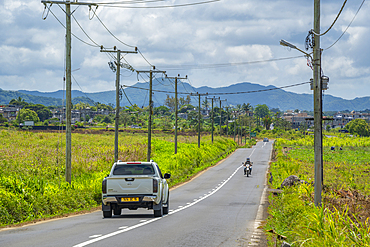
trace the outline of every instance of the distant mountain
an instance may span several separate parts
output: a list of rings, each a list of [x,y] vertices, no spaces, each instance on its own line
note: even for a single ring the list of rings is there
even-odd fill
[[[278,108],[283,111],[296,109],[313,111],[313,94],[299,94],[285,91],[274,86],[264,86],[247,82],[235,84],[225,87],[216,88],[206,87],[195,88],[188,83],[178,82],[178,97],[185,97],[190,93],[199,93],[203,94],[208,93],[208,97],[219,97],[228,101],[222,102],[222,106],[249,103],[254,106],[260,104],[265,104],[270,108]],[[5,91],[0,89],[0,104],[6,104],[13,98],[23,97],[27,102],[38,103],[46,105],[60,105],[65,96],[65,92],[61,90],[54,92],[46,92],[19,90],[20,91]],[[356,98],[352,100],[348,100],[325,94],[323,97],[323,111],[361,110],[370,109],[370,97]],[[121,106],[128,106],[132,104],[136,104],[141,107],[148,105],[148,83],[136,83],[135,85],[125,88],[122,94]],[[73,103],[93,101],[102,103],[115,105],[115,90],[102,92],[90,93],[85,93],[74,89],[72,92]],[[174,97],[174,87],[173,82],[167,81],[153,80],[153,100],[155,106],[163,105],[168,95]],[[198,98],[193,95],[192,100],[192,105],[198,105]],[[219,106],[218,101],[214,106]],[[204,95],[201,100],[204,101]]]
[[[37,91],[30,91],[32,93],[27,93],[28,91],[26,91],[22,90],[22,92],[18,91],[7,91],[0,89],[0,104],[3,105],[7,104],[13,99],[17,99],[20,97],[26,101],[26,102],[36,104],[41,104],[47,106],[59,106],[64,105],[64,101],[62,97],[60,98],[52,97],[48,96],[48,93],[41,93]],[[76,96],[76,97],[72,99],[72,103],[75,104],[81,102],[92,104],[95,102],[85,96]],[[37,94],[43,94],[46,96],[40,96]]]

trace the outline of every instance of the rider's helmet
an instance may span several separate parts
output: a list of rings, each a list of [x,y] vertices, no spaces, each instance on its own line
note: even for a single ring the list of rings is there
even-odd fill
[[[250,161],[250,158],[246,158],[246,161]]]

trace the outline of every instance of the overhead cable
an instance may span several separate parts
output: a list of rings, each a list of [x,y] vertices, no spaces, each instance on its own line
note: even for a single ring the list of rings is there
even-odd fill
[[[131,1],[126,1],[110,2],[104,2],[96,3],[94,4],[101,5],[106,5],[123,4],[141,4],[145,3],[160,2],[167,1],[165,0],[135,0]]]
[[[332,28],[339,17],[341,13],[344,8],[345,4],[346,4],[347,0],[345,0],[340,10],[335,19],[331,25],[325,32],[321,34],[317,34],[317,33],[313,31],[315,30],[311,30],[312,33],[318,36],[322,36],[324,35]]]
[[[98,47],[97,45],[91,44],[88,43],[76,36],[75,34],[71,33],[74,37],[83,43],[90,46],[94,47]],[[59,23],[66,29],[65,25],[60,21],[52,11],[50,8],[50,5],[48,8],[50,12]]]
[[[108,32],[118,41],[124,45],[132,48],[135,48],[135,46],[130,45],[122,41],[115,36],[106,26],[101,20],[94,10],[92,8],[92,10],[99,21]]]
[[[336,41],[331,45],[325,49],[323,50],[327,50],[334,46],[342,37],[346,32],[351,25],[357,15],[362,7],[365,1],[366,0],[363,0],[356,13],[351,21],[347,27]]]
[[[162,68],[166,70],[178,70],[197,69],[207,69],[224,67],[235,66],[245,65],[250,64],[254,64],[268,62],[280,61],[285,60],[294,59],[298,58],[305,57],[305,55],[300,55],[298,56],[272,59],[244,62],[232,63],[212,64],[201,64],[195,65],[197,64],[189,65],[181,65],[169,67],[166,67],[166,65],[161,65]]]
[[[205,93],[208,95],[226,95],[243,94],[254,93],[268,91],[276,90],[286,88],[298,86],[310,83],[311,82],[303,82],[301,83],[293,84],[285,86],[280,87],[276,87],[268,89],[264,89],[251,91],[238,92],[220,93]],[[143,90],[148,90],[150,89],[138,87],[135,86],[121,85],[125,87],[138,89]],[[164,93],[176,93],[172,91],[156,90],[153,89],[152,91]],[[179,94],[184,94],[193,95],[197,93],[181,92],[176,92]]]
[[[205,1],[192,3],[182,4],[171,5],[153,6],[122,6],[108,5],[104,7],[124,8],[136,9],[140,8],[144,9],[163,8],[170,8],[181,7],[192,6],[197,5],[204,4],[221,1],[222,0],[208,0],[210,1]]]

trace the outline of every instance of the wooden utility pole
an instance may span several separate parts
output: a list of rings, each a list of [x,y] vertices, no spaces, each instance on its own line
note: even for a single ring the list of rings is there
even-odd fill
[[[221,129],[222,123],[222,107],[221,104],[222,106],[222,101],[228,101],[226,100],[228,99],[222,100],[219,98],[220,104],[220,137],[221,135],[222,127]]]
[[[211,99],[212,101],[212,115],[211,119],[212,123],[211,135],[212,143],[213,145],[214,139],[214,129],[213,131],[214,127],[214,108],[213,110],[214,105],[214,101],[215,97],[211,97],[213,98],[208,98],[206,99]]]
[[[180,78],[180,74],[179,73],[177,77],[167,77],[167,75],[166,74],[166,78],[171,79],[175,79],[175,149],[174,153],[177,154],[177,138],[178,120],[178,100],[177,85],[178,79],[187,79],[187,75],[186,74],[185,78]]]
[[[227,125],[227,131],[226,129],[227,139],[228,137],[228,127],[229,117],[229,113],[228,106],[226,107],[227,113],[227,117],[226,121]]]
[[[114,47],[114,50],[103,50],[103,49],[102,45],[101,48],[100,52],[107,52],[111,53],[112,52],[117,54],[116,59],[116,67],[117,65],[116,74],[116,107],[115,126],[115,130],[114,151],[114,161],[117,162],[118,160],[118,145],[119,121],[120,101],[119,97],[120,85],[120,69],[122,65],[121,64],[121,53],[126,53],[124,54],[133,53],[137,53],[137,48],[135,48],[135,51],[126,51],[116,50],[116,47]]]
[[[234,143],[236,140],[236,112],[234,109]]]
[[[153,71],[155,70],[155,66],[153,66],[153,70],[147,71],[137,71],[138,75],[140,73],[149,73],[149,79],[150,77],[149,86],[149,110],[148,129],[148,142],[147,155],[147,159],[148,163],[150,161],[151,153],[151,134],[152,116],[153,107],[152,94],[152,85],[153,73],[161,73],[165,74],[167,72],[165,71]]]
[[[198,95],[198,104],[199,102],[198,111],[198,148],[200,148],[200,134],[201,126],[200,128],[201,116],[201,97],[199,93]]]
[[[197,93],[193,93],[189,94],[192,96],[196,96],[197,94],[198,98],[198,148],[200,148],[200,144],[201,136],[200,134],[201,130],[201,96],[204,95],[208,95],[208,93],[203,94],[199,94],[197,91]]]
[[[65,4],[66,22],[66,153],[65,178],[66,182],[71,183],[71,178],[72,174],[71,169],[72,168],[71,161],[71,141],[72,143],[71,136],[71,118],[72,120],[71,113],[72,106],[71,91],[71,86],[72,88],[71,81],[71,5],[82,5],[95,6],[98,4],[90,3],[85,3],[65,1],[41,1],[45,6],[45,8],[47,4]]]
[[[321,57],[320,40],[320,36],[315,34],[320,34],[320,0],[314,0],[314,36],[313,59],[313,75],[314,97],[314,147],[315,175],[315,181],[314,190],[315,188],[314,200],[315,206],[321,206],[322,200],[322,171],[323,163],[322,154],[323,156],[322,147],[322,98],[321,75]]]

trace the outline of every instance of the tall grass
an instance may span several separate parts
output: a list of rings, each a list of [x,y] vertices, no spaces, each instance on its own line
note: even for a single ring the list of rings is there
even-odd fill
[[[89,209],[101,204],[101,181],[109,172],[114,160],[114,133],[98,134],[72,134],[72,184],[66,183],[64,178],[65,164],[65,139],[61,134],[51,133],[38,133],[8,130],[0,130],[0,165],[1,169],[0,178],[0,226],[12,224]],[[167,135],[154,135],[152,146],[152,157],[164,172],[169,172],[174,174],[169,181],[170,185],[183,181],[200,170],[215,163],[230,152],[236,149],[237,145],[232,140],[216,137],[213,145],[206,137],[199,150],[194,138],[178,138],[184,142],[178,144],[178,154],[174,155],[174,144]],[[119,133],[119,159],[125,161],[141,161],[146,160],[147,138],[144,134]]]
[[[266,229],[274,229],[278,234],[287,236],[287,241],[296,246],[370,246],[370,237],[369,204],[370,187],[368,174],[370,166],[368,160],[370,148],[370,138],[354,138],[339,136],[341,137],[324,138],[324,180],[323,203],[322,207],[315,207],[313,201],[314,190],[313,186],[314,174],[313,147],[312,138],[305,138],[292,140],[278,139],[275,144],[276,154],[276,160],[271,165],[270,170],[273,175],[273,182],[270,187],[278,188],[283,180],[290,175],[296,175],[309,183],[289,188],[284,188],[282,193],[274,196],[270,195],[271,205],[269,209],[270,216],[267,221]],[[336,150],[331,150],[330,146],[335,146]],[[343,146],[343,151],[337,148]],[[271,241],[270,246],[276,245]],[[339,192],[347,194],[342,196]]]

